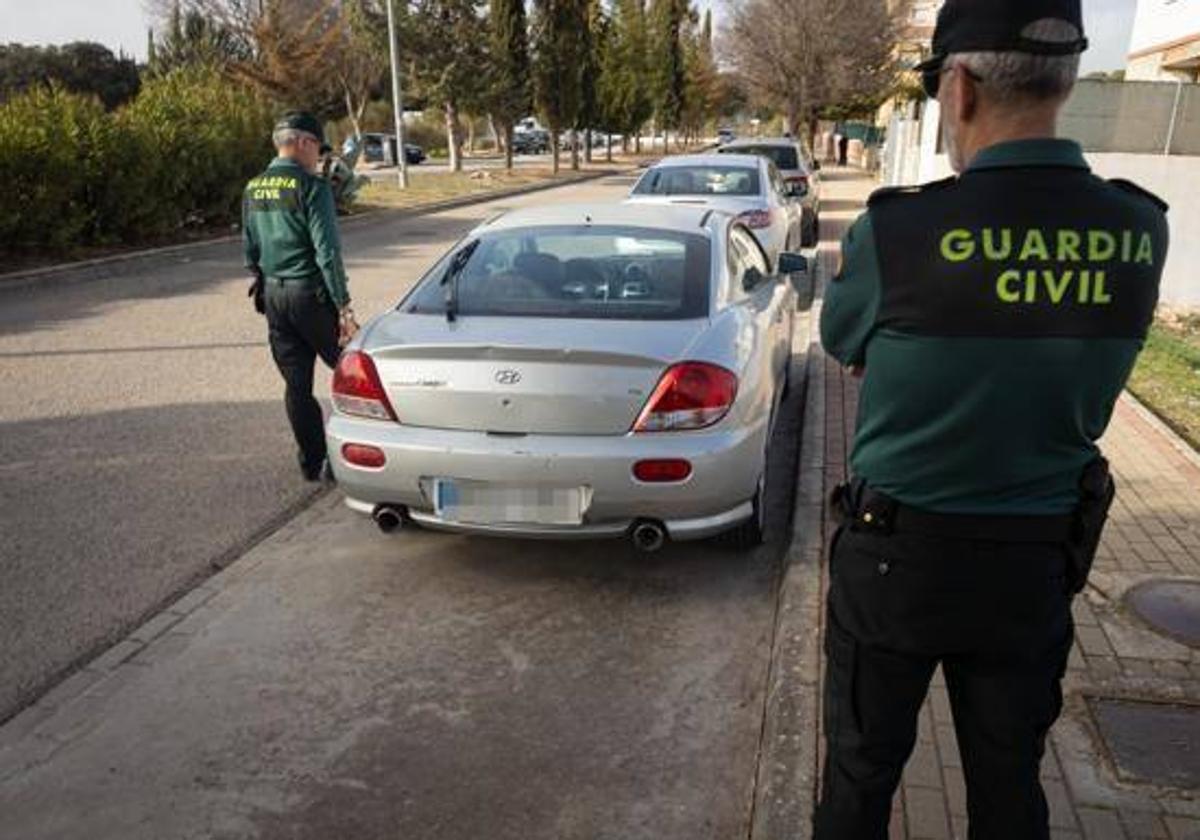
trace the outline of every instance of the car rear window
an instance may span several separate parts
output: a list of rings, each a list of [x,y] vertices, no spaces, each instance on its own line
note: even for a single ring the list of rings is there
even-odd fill
[[[655,195],[678,196],[703,195],[755,196],[760,194],[760,182],[758,170],[743,166],[667,166],[650,169],[633,189],[633,195]]]
[[[712,250],[706,235],[624,226],[556,226],[500,230],[463,244],[440,260],[401,307],[403,311],[421,314],[440,314],[446,311],[447,288],[454,255],[464,248],[473,248],[457,277],[456,306],[458,315],[605,319],[680,320],[708,316]]]
[[[795,147],[770,145],[754,146],[741,145],[734,148],[723,149],[723,153],[736,154],[749,154],[768,158],[781,170],[795,170],[801,168],[798,155]]]

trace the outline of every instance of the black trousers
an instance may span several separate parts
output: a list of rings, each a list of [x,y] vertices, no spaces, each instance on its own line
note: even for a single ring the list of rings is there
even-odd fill
[[[285,382],[285,402],[287,413],[298,448],[298,459],[303,470],[310,471],[319,468],[326,454],[322,409],[313,394],[315,360],[318,356],[332,369],[340,356],[337,312],[321,289],[302,283],[280,283],[268,279],[265,289],[265,305],[269,331],[269,342],[274,360]]]
[[[1061,682],[1073,637],[1064,546],[1051,543],[1001,543],[900,533],[878,534],[841,529],[833,540],[827,613],[824,718],[827,748],[820,802],[815,817],[814,840],[886,840],[892,799],[916,739],[918,714],[937,664],[943,666],[967,787],[970,840],[1044,840],[1049,837],[1047,804],[1038,776],[1047,732],[1062,710]]]

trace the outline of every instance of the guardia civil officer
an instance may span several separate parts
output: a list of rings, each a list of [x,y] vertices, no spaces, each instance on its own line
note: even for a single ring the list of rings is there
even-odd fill
[[[816,840],[873,840],[886,837],[891,800],[916,736],[918,713],[936,666],[943,667],[966,779],[971,840],[1034,840],[1050,836],[1039,768],[1048,729],[1062,710],[1060,685],[1073,635],[1069,600],[1083,586],[1114,489],[1097,446],[1151,323],[1168,242],[1165,204],[1132,184],[1092,175],[1077,143],[1055,138],[1057,114],[1078,73],[1078,54],[1085,49],[1079,0],[948,0],[939,14],[931,59],[921,66],[927,93],[939,101],[946,148],[957,177],[919,187],[879,190],[843,240],[843,267],[827,288],[820,332],[829,353],[864,377],[851,464],[853,480],[834,495],[843,524],[833,539],[826,633],[826,762],[815,824]]]
[[[261,175],[248,182],[243,199],[243,225],[246,266],[256,278],[251,290],[257,311],[266,315],[273,358],[285,382],[286,411],[297,443],[300,468],[306,480],[317,481],[327,474],[322,410],[312,394],[315,361],[318,356],[331,368],[336,364],[341,348],[357,331],[342,260],[334,200],[329,183],[315,174],[322,155],[328,153],[321,124],[311,113],[288,112],[276,124],[272,138],[278,155]]]

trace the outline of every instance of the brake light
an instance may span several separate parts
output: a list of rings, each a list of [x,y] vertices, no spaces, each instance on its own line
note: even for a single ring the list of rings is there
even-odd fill
[[[692,465],[687,460],[679,459],[651,459],[639,461],[634,465],[633,474],[640,481],[648,483],[671,483],[685,481],[692,474]]]
[[[754,229],[760,229],[770,227],[773,220],[773,214],[771,210],[753,210],[744,212],[738,216],[738,220],[744,223],[748,227]]]
[[[374,362],[367,354],[360,351],[343,352],[334,373],[332,388],[332,401],[335,409],[344,414],[382,420],[397,420],[396,416],[389,402],[378,375]]]
[[[806,193],[809,187],[809,180],[808,176],[794,176],[787,179],[786,180],[789,185],[801,187]]]
[[[652,432],[697,429],[708,427],[718,422],[730,409],[736,396],[738,384],[737,377],[731,372],[716,365],[700,362],[685,362],[673,366],[665,372],[634,425],[633,432]]]
[[[345,443],[341,449],[343,460],[348,464],[368,468],[381,468],[386,465],[386,456],[382,449],[374,446],[363,444]]]

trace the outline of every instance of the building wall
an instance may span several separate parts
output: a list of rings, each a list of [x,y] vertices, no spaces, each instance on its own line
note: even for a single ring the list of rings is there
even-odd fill
[[[1129,52],[1130,56],[1191,36],[1200,37],[1200,0],[1138,0],[1137,10],[1132,31]]]

